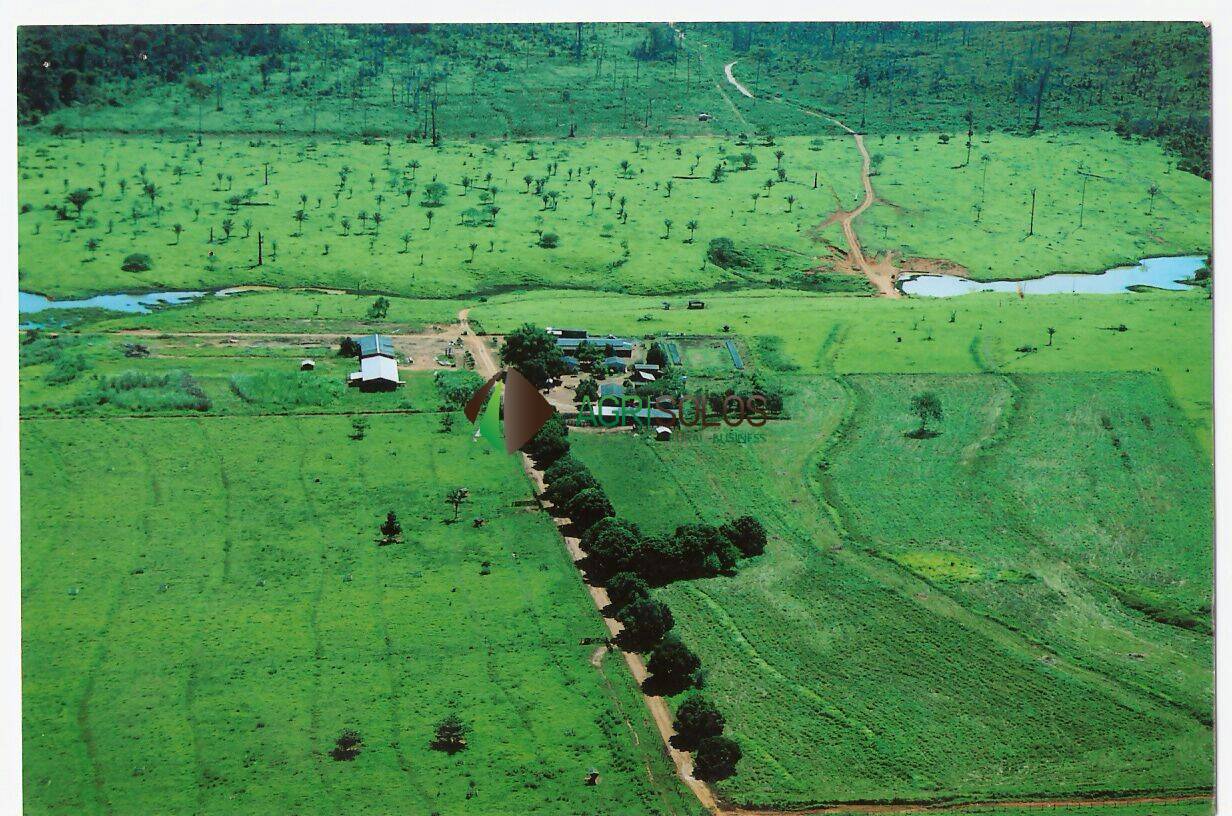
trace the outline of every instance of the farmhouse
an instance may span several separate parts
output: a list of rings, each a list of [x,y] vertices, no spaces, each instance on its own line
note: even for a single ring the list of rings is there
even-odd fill
[[[601,399],[605,397],[614,397],[616,398],[623,397],[625,390],[623,385],[615,383],[603,383],[599,385],[599,396]]]
[[[607,351],[610,347],[610,355],[627,358],[632,357],[635,344],[633,340],[609,335],[602,337],[590,335],[587,329],[546,327],[546,331],[555,337],[556,346],[565,355],[576,356],[577,349],[584,344],[596,347]]]
[[[365,391],[391,391],[403,384],[399,377],[392,339],[384,335],[374,334],[357,338],[361,356],[360,371],[349,374],[347,381],[348,386],[356,386]]]

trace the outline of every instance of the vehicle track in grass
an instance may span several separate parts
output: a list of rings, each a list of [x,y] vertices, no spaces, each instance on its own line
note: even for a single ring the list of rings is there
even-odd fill
[[[864,197],[854,210],[845,210],[840,207],[820,225],[819,229],[837,221],[840,225],[848,248],[848,260],[852,268],[865,276],[880,295],[890,298],[901,298],[903,293],[895,286],[899,273],[888,253],[880,258],[870,259],[866,256],[855,229],[854,223],[877,199],[871,180],[871,158],[865,145],[863,135],[848,126],[838,119],[786,100],[778,100],[810,116],[828,121],[852,136],[861,157],[861,180],[864,191]],[[726,80],[744,96],[751,99],[758,98],[734,77],[733,68],[739,60],[735,60],[723,66]]]

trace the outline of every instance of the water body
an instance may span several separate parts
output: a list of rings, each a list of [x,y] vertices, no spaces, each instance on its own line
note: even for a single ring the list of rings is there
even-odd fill
[[[182,291],[170,291],[141,294],[128,294],[122,293],[98,295],[87,299],[56,301],[35,293],[19,292],[19,312],[23,314],[33,314],[50,309],[76,309],[99,308],[114,311],[133,313],[150,313],[152,307],[178,305],[192,301],[204,295],[204,292]]]
[[[911,295],[930,297],[947,297],[984,291],[1016,293],[1020,288],[1026,294],[1050,294],[1065,293],[1102,294],[1122,293],[1137,285],[1168,290],[1184,290],[1192,287],[1179,281],[1192,278],[1195,272],[1206,265],[1206,256],[1177,256],[1144,259],[1137,265],[1113,268],[1098,274],[1059,273],[1028,280],[977,281],[951,275],[919,275],[905,276],[899,281],[902,291]]]

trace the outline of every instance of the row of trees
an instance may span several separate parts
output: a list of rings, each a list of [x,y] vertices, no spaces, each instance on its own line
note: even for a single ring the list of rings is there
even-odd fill
[[[587,553],[582,563],[590,581],[606,587],[610,603],[604,614],[614,617],[623,625],[619,638],[620,647],[647,654],[648,677],[642,688],[649,695],[671,695],[704,685],[701,659],[673,632],[675,621],[669,606],[651,595],[651,585],[733,569],[740,558],[764,553],[767,538],[763,525],[751,516],[743,516],[720,525],[682,524],[669,536],[644,536],[635,524],[616,517],[609,498],[588,468],[569,454],[567,428],[554,416],[525,448],[543,470],[547,486],[543,495],[580,531],[581,547]],[[742,752],[736,741],[722,735],[725,719],[709,699],[695,693],[684,700],[676,713],[674,746],[695,752],[695,777],[714,782],[734,774]]]

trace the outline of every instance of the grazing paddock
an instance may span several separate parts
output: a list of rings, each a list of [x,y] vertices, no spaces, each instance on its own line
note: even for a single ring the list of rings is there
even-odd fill
[[[140,421],[26,420],[22,435],[25,806],[32,812],[117,813],[337,813],[361,798],[370,812],[693,814],[696,805],[681,794],[633,684],[617,661],[591,666],[592,639],[605,633],[549,520],[532,506],[529,485],[514,461],[473,443],[464,422],[443,434],[434,416],[371,416],[365,438],[352,441],[349,417],[169,418]],[[434,724],[453,711],[471,728],[466,750],[452,756],[429,748]],[[362,750],[351,762],[329,755],[344,728],[359,732]],[[400,542],[379,547],[378,525],[392,508],[403,524]],[[444,492],[459,484],[471,490],[456,525]],[[598,788],[582,784],[592,766],[603,774]]]

